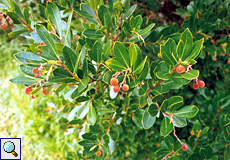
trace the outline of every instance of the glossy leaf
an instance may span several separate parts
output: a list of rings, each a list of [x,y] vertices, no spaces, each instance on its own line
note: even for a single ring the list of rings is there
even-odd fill
[[[10,79],[11,82],[17,84],[30,85],[35,83],[38,82],[38,79],[31,78],[27,77],[18,77]]]
[[[125,12],[124,17],[124,19],[128,19],[133,13],[135,10],[137,6],[136,4],[132,6]]]
[[[173,125],[171,121],[170,122],[170,118],[169,120],[165,115],[161,123],[160,130],[160,134],[164,136],[165,137],[173,131]]]
[[[139,35],[143,35],[150,31],[151,31],[151,30],[155,25],[155,23],[153,23],[151,24],[139,32],[138,33]]]
[[[192,80],[198,77],[199,75],[199,70],[192,69],[194,70],[190,70],[190,71],[186,73],[182,73],[181,76],[186,79],[191,80]]]
[[[92,52],[89,52],[89,54],[90,58],[91,58],[98,63],[100,63],[101,59],[102,51],[102,46],[100,42],[96,41],[92,49]]]
[[[77,59],[77,57],[74,51],[70,48],[66,46],[63,48],[63,52],[64,58],[66,62],[68,68],[72,73],[74,70]]]
[[[10,32],[8,35],[9,37],[14,38],[20,35],[21,34],[28,32],[29,32],[29,30],[23,29],[22,30],[18,30]]]
[[[116,41],[118,42],[115,42],[113,50],[115,56],[118,61],[126,67],[128,68],[130,65],[130,59],[125,47],[123,43]]]
[[[52,23],[56,29],[58,34],[59,34],[60,38],[62,38],[62,24],[61,15],[58,8],[54,3],[50,2],[48,2],[47,8],[47,12],[49,16],[49,18]]]
[[[183,101],[183,97],[179,96],[174,96],[170,98],[167,100],[167,109],[171,112],[173,112],[179,108],[184,104]]]
[[[183,107],[180,109],[174,112],[173,113],[174,116],[184,118],[192,118],[197,114],[199,109],[194,105],[189,105],[184,107]]]
[[[129,47],[129,52],[130,62],[130,66],[133,66],[135,64],[137,57],[137,51],[135,46],[133,42]]]
[[[98,15],[101,22],[103,26],[109,26],[110,24],[111,15],[108,9],[105,5],[101,5],[98,11]]]
[[[150,105],[148,109],[148,111],[150,115],[150,116],[154,117],[158,114],[159,110],[157,106],[156,107],[156,103],[155,105],[154,103]]]
[[[94,125],[97,119],[97,114],[94,107],[92,106],[94,105],[90,105],[88,115],[88,123],[89,121],[90,125]]]
[[[152,117],[148,112],[147,110],[149,109],[148,108],[146,109],[145,109],[142,119],[142,124],[144,129],[148,129],[152,127],[154,125],[156,118],[157,117]]]
[[[140,74],[142,71],[145,65],[146,59],[147,61],[147,55],[144,60],[138,65],[134,71],[135,74]]]
[[[88,29],[84,31],[83,34],[84,35],[89,38],[94,39],[98,39],[103,37],[104,35],[102,32],[98,31],[97,31],[94,29]]]
[[[188,60],[194,59],[198,56],[203,46],[204,39],[203,38],[199,40],[195,42],[194,42],[192,50],[188,57],[184,60],[186,61],[190,61]]]
[[[115,71],[120,71],[126,69],[126,67],[125,66],[115,59],[110,59],[106,61],[105,64],[110,68]]]
[[[111,50],[111,46],[112,44],[111,40],[108,40],[105,45],[104,49],[103,50],[102,59],[105,60],[107,59],[110,54]]]
[[[139,128],[143,128],[142,123],[142,119],[144,112],[144,110],[142,109],[137,109],[134,113],[134,114],[132,118],[134,122]]]

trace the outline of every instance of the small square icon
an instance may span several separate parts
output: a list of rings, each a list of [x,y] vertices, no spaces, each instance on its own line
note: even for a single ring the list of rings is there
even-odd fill
[[[21,160],[21,138],[0,138],[0,144],[1,148],[0,153],[0,160]]]

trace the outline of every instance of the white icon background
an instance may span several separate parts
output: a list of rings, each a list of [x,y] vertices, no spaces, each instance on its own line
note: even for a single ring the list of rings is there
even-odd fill
[[[7,159],[5,160],[10,159],[14,159],[18,160],[17,159],[19,160],[21,156],[20,153],[21,155],[20,151],[21,153],[20,146],[20,139],[12,139],[6,138],[8,139],[1,138],[1,159]],[[14,150],[18,155],[16,158],[12,153],[8,153],[4,151],[3,146],[5,142],[6,142],[9,141],[13,142],[15,146],[15,150]]]

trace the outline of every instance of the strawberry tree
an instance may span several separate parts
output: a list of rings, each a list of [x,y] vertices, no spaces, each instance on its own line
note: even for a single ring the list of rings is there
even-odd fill
[[[201,30],[194,30],[191,26],[183,27],[181,32],[176,31],[175,35],[167,36],[163,35],[163,39],[159,44],[158,57],[151,56],[145,52],[155,47],[151,39],[159,37],[159,29],[153,29],[155,23],[148,23],[146,17],[136,14],[137,4],[131,5],[129,0],[118,1],[112,0],[105,2],[101,0],[81,0],[83,1],[64,0],[52,2],[48,1],[37,6],[39,14],[29,10],[29,6],[20,7],[13,0],[6,1],[0,14],[3,28],[9,23],[14,23],[14,30],[8,35],[12,37],[23,36],[31,40],[31,44],[25,44],[25,51],[15,54],[15,58],[21,63],[20,67],[25,76],[13,78],[9,81],[18,84],[25,85],[25,93],[36,99],[37,92],[41,92],[45,95],[60,95],[60,110],[64,118],[68,120],[66,134],[76,132],[78,137],[78,144],[82,147],[78,152],[78,157],[99,159],[123,157],[135,158],[138,146],[144,150],[149,150],[142,143],[143,136],[137,137],[136,142],[134,136],[140,134],[146,135],[145,139],[151,139],[153,151],[154,159],[165,159],[169,158],[178,159],[186,159],[200,153],[193,148],[198,142],[179,138],[178,131],[187,126],[188,122],[194,124],[193,132],[198,131],[198,134],[206,134],[195,127],[198,122],[190,119],[195,117],[199,111],[198,107],[193,103],[185,105],[182,95],[167,96],[169,92],[184,88],[191,84],[195,90],[206,87],[204,81],[199,78],[200,71],[196,67],[198,58],[203,48],[204,37],[194,37],[194,33],[201,34]],[[155,136],[151,132],[155,126],[159,130],[154,130]],[[32,18],[38,14],[37,18]],[[227,120],[223,117],[223,121]]]

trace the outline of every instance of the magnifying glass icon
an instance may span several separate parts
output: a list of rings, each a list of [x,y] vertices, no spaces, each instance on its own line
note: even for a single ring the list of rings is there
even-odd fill
[[[4,143],[3,147],[4,151],[8,153],[12,153],[16,158],[18,155],[15,151],[15,146],[13,142],[9,141],[8,141]]]

